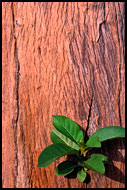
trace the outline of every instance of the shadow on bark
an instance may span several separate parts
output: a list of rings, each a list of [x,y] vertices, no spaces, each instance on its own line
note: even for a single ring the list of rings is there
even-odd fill
[[[114,167],[113,161],[112,163],[106,164],[106,171],[104,175],[109,178],[111,179],[119,182],[125,184],[125,176],[121,171],[120,169],[115,166]]]

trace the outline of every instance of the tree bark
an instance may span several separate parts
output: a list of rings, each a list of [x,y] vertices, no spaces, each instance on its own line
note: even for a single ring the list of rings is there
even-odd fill
[[[124,154],[124,140],[116,140],[103,145],[102,153],[108,156],[110,162],[106,167],[106,171],[105,175],[100,175],[94,172],[90,171],[91,179],[90,183],[80,183],[77,179],[70,179],[58,176],[55,176],[55,167],[61,160],[65,160],[65,157],[58,160],[46,168],[37,168],[38,158],[42,150],[47,146],[51,144],[50,135],[50,130],[54,128],[52,124],[52,115],[64,115],[75,121],[87,131],[89,136],[98,129],[107,126],[120,126],[125,127],[125,30],[125,2],[3,2],[2,5],[2,65],[3,63],[2,72],[2,122],[2,175],[3,187],[12,188],[56,188],[82,188],[121,188],[125,187],[124,180],[125,166]]]

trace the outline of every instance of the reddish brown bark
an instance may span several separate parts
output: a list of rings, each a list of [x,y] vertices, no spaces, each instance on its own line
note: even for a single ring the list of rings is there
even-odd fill
[[[63,177],[55,176],[54,170],[56,165],[61,161],[59,160],[45,168],[37,168],[38,156],[45,147],[51,144],[50,135],[50,131],[53,127],[52,122],[52,115],[64,115],[72,119],[85,129],[88,127],[88,134],[90,135],[101,127],[114,125],[125,127],[125,63],[124,59],[125,53],[124,45],[125,41],[124,36],[125,22],[125,18],[124,2],[15,2],[2,2],[2,47],[3,51],[2,56],[2,73],[2,119],[3,123],[2,138],[2,173],[3,187],[45,188],[54,187],[78,188],[82,187],[87,188],[115,188],[125,187],[124,182],[124,143],[122,140],[108,143],[103,149],[103,154],[108,155],[110,163],[107,166],[106,175],[100,175],[90,171],[91,179],[90,184],[81,183],[76,179],[68,179]]]

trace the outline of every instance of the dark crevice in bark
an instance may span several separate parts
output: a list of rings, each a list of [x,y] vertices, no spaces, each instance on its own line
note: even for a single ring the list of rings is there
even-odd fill
[[[122,120],[120,106],[120,98],[121,84],[121,71],[120,73],[121,69],[121,64],[119,68],[120,79],[118,80],[120,80],[119,85],[119,89],[118,100],[118,104],[119,118],[120,126],[122,126]]]
[[[91,116],[91,113],[93,101],[93,94],[91,100],[91,101],[89,109],[88,117],[87,122],[87,126],[85,132],[85,140],[87,141],[88,138],[87,133],[89,129],[89,125]]]
[[[104,2],[103,6],[104,16],[104,21],[106,18],[106,13],[105,2]]]
[[[19,86],[19,78],[20,72],[19,74],[20,68],[20,66],[18,58],[17,42],[17,41],[16,37],[14,37],[15,39],[15,44],[14,55],[16,67],[16,77],[15,75],[16,83],[16,93],[17,107],[17,115],[16,124],[18,122],[19,114],[19,92],[18,94]]]
[[[33,173],[32,175],[34,163],[33,162],[33,156],[32,154],[28,160],[28,165],[30,165],[29,174],[29,188],[33,188],[33,182],[32,177]],[[30,159],[30,160],[29,161],[29,159]]]
[[[56,188],[60,188],[58,186],[57,179],[57,175],[55,175],[55,178]],[[54,162],[54,172],[56,168],[56,162]]]
[[[119,78],[120,76],[119,81],[120,81],[119,84],[119,88],[118,101],[118,105],[119,119],[120,126],[122,126],[122,120],[120,106],[120,98],[121,84],[121,62],[119,65]],[[116,9],[116,5],[115,8],[116,17],[117,27],[117,31],[118,37],[119,47],[121,47],[120,38],[118,24],[119,26],[119,21],[117,20],[119,20]],[[120,56],[121,54],[121,52],[119,51]],[[120,57],[120,62],[121,60],[121,55]]]
[[[46,169],[44,169],[44,173],[46,182],[48,185],[48,177],[46,171]]]
[[[67,181],[68,185],[68,188],[71,188],[69,178]]]
[[[16,97],[15,96],[16,100],[16,111],[17,113],[15,118],[13,118],[12,122],[14,133],[14,142],[15,160],[14,181],[14,188],[18,187],[17,186],[17,182],[18,170],[18,150],[17,135],[17,125],[19,117],[19,76],[20,66],[18,58],[17,40],[16,36],[15,35],[15,21],[14,8],[14,4],[13,1],[11,5],[12,11],[12,16],[13,26],[13,30],[14,46],[14,59],[16,68],[15,77],[15,89],[16,89],[15,93]]]
[[[97,44],[99,42],[100,38],[102,35],[102,25],[106,23],[106,20],[105,20],[99,24],[99,36],[97,40]]]

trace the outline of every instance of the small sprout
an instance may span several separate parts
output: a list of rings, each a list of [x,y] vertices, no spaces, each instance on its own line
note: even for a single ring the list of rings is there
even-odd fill
[[[87,152],[93,148],[99,148],[101,147],[101,143],[116,138],[121,138],[125,137],[125,128],[123,128],[119,126],[115,126],[105,127],[98,130],[87,140],[87,142],[84,141],[83,133],[82,131],[76,123],[69,118],[68,118],[64,116],[56,115],[57,116],[53,116],[53,125],[54,125],[56,129],[51,130],[50,135],[50,137],[53,143],[44,149],[41,153],[38,159],[38,167],[46,167],[56,160],[65,155],[76,155],[77,159],[77,162],[73,162],[68,160],[62,162],[56,167],[55,172],[56,175],[65,176],[69,174],[74,171],[75,168],[77,168],[77,177],[80,182],[84,182],[87,176],[87,172],[88,170],[92,170],[98,173],[103,174],[105,173],[105,168],[104,163],[108,163],[108,159],[105,155],[99,154],[95,154],[86,160],[86,156]]]

